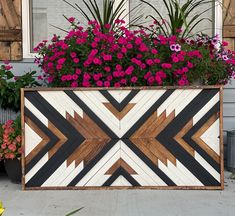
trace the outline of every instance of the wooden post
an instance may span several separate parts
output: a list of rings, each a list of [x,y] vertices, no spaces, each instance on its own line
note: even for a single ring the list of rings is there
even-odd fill
[[[227,47],[231,50],[235,50],[235,13],[235,0],[223,0],[223,36],[224,40],[228,42],[229,43],[229,47]]]
[[[0,0],[0,60],[21,60],[22,58],[22,39],[21,10],[21,0]]]

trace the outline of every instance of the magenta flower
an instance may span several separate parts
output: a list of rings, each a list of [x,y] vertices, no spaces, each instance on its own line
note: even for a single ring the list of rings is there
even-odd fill
[[[76,88],[74,87],[78,87],[78,83],[74,81],[74,82],[71,83],[71,87]]]
[[[66,59],[64,58],[62,58],[58,60],[58,64],[62,64],[61,65],[65,63]]]
[[[99,80],[99,81],[96,82],[96,84],[98,87],[102,87],[103,86],[103,82]]]
[[[136,76],[133,76],[131,79],[132,84],[133,83],[136,83],[138,79]]]
[[[115,67],[117,71],[121,71],[122,70],[122,66],[118,64],[119,65],[115,65],[117,66]]]
[[[105,87],[110,87],[110,82],[109,81],[105,81],[104,84]]]
[[[81,73],[81,69],[76,69],[75,72],[76,74],[80,75]]]
[[[76,52],[73,52],[70,54],[71,58],[75,58],[77,56]]]
[[[79,58],[75,58],[74,57],[73,62],[77,64],[77,62],[78,64],[80,60],[79,59]]]
[[[164,68],[168,69],[172,68],[172,64],[166,63],[161,64],[161,67]]]
[[[118,88],[119,87],[122,85],[118,82],[116,82],[115,84],[114,82],[114,87]]]
[[[74,17],[70,17],[69,19],[68,17],[68,21],[72,23],[76,20],[75,19]]]
[[[105,68],[104,66],[104,70],[107,72],[110,72],[111,70],[111,68],[107,66]]]

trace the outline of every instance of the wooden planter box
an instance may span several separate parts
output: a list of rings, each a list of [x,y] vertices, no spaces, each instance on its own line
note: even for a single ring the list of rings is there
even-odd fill
[[[88,88],[68,89],[64,88],[48,89],[22,89],[22,119],[24,152],[22,161],[23,175],[23,189],[63,189],[136,188],[159,189],[223,189],[223,160],[222,129],[222,87],[218,86],[196,87],[179,88],[175,87],[159,88],[144,88],[106,89]]]

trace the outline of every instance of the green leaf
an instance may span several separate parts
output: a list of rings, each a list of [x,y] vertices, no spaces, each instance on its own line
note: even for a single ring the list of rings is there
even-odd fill
[[[73,215],[83,209],[85,207],[82,207],[69,213],[64,216],[69,216]]]

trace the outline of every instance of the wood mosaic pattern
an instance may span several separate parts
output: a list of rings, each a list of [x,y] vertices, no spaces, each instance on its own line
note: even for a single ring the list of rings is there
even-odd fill
[[[0,0],[0,60],[22,60],[22,25],[21,21],[22,17],[22,0]]]
[[[23,164],[23,185],[25,189],[96,188],[112,188],[135,187],[150,188],[217,189],[223,188],[222,149],[220,138],[221,130],[221,87],[207,88],[165,89],[157,88],[143,89],[139,88],[119,90],[95,89],[62,89],[52,90],[47,89],[27,90],[23,91],[22,117],[24,130],[24,144],[25,150]]]

